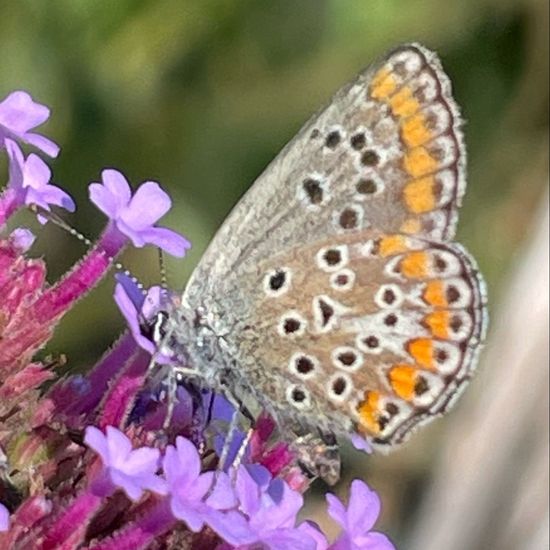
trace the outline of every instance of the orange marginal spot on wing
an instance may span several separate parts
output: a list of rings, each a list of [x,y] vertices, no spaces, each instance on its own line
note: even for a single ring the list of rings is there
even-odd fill
[[[400,229],[403,233],[410,234],[415,234],[419,233],[422,227],[421,223],[418,219],[414,218],[409,218],[401,225]]]
[[[438,161],[430,155],[426,148],[422,147],[417,147],[407,152],[403,160],[405,170],[410,175],[416,178],[436,171],[439,165]]]
[[[405,86],[400,90],[388,101],[393,114],[400,118],[405,118],[413,115],[420,109],[420,105],[416,98],[413,97],[411,87]]]
[[[385,99],[395,92],[397,88],[397,83],[390,70],[385,67],[377,72],[372,81],[371,86],[371,96],[376,99]]]
[[[427,315],[424,319],[425,324],[428,326],[433,336],[437,338],[443,339],[447,339],[449,336],[450,312],[446,310],[438,310],[440,311],[435,311]]]
[[[365,394],[364,399],[358,406],[358,412],[360,416],[361,422],[366,429],[374,434],[378,434],[380,431],[380,426],[378,422],[378,413],[379,409],[380,393],[375,391],[367,391]]]
[[[433,133],[426,125],[426,117],[422,112],[402,122],[401,131],[402,139],[408,146],[410,148],[416,147],[425,143],[433,137]]]
[[[423,278],[427,276],[428,272],[428,256],[426,252],[422,251],[416,251],[409,254],[402,259],[400,263],[401,273],[409,278]]]
[[[416,213],[422,213],[430,211],[434,209],[436,205],[436,202],[434,194],[434,180],[433,176],[427,176],[422,178],[412,181],[406,185],[403,192],[406,205],[411,212]]]
[[[406,251],[408,249],[405,238],[400,235],[389,235],[381,238],[379,242],[379,254],[384,257],[396,254],[402,252]]]
[[[445,293],[445,289],[444,284],[441,280],[432,280],[427,283],[423,295],[424,300],[428,303],[433,306],[440,307],[446,307],[448,303]]]
[[[406,400],[411,400],[415,395],[415,388],[418,376],[418,369],[414,366],[403,364],[394,365],[389,372],[389,376],[391,387],[398,396]]]
[[[433,351],[433,344],[432,340],[425,338],[420,338],[409,341],[407,345],[408,351],[418,364],[426,368],[432,369],[434,368]]]

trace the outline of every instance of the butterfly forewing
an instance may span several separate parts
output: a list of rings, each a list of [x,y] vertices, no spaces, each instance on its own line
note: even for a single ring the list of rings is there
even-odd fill
[[[399,443],[417,422],[442,411],[472,370],[484,325],[483,286],[468,255],[458,246],[448,242],[454,236],[458,207],[465,188],[465,159],[458,110],[451,95],[450,84],[435,55],[419,45],[406,45],[395,50],[337,93],[327,108],[311,119],[265,171],[231,213],[206,252],[183,295],[185,307],[202,311],[203,320],[221,339],[221,362],[232,366],[231,377],[251,393],[284,425],[286,421],[341,432],[360,431],[379,443]]]
[[[326,109],[311,119],[263,173],[231,213],[206,252],[193,278],[202,288],[207,275],[210,288],[227,278],[227,273],[253,269],[249,265],[277,251],[317,240],[325,235],[348,233],[370,227],[390,233],[399,231],[445,240],[454,234],[457,205],[464,191],[464,156],[458,110],[450,94],[450,84],[435,55],[418,45],[401,46],[337,93]],[[189,285],[188,294],[193,295],[193,286]]]

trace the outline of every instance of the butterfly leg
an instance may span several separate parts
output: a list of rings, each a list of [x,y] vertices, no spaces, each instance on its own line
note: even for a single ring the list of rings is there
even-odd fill
[[[176,402],[176,397],[178,382],[183,379],[200,376],[200,373],[196,370],[185,367],[170,367],[167,379],[168,388],[167,401],[167,412],[164,420],[163,427],[166,430],[170,425],[173,415]]]
[[[325,481],[328,485],[333,485],[339,480],[341,465],[339,449],[335,435],[331,432],[324,432],[319,430],[318,434],[306,433],[298,436],[292,446],[297,454],[298,462],[304,473],[313,479],[319,477]]]

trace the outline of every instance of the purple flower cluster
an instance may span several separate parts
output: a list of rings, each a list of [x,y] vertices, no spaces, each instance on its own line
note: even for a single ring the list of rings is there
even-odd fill
[[[164,382],[150,373],[152,355],[160,369],[169,369],[171,358],[162,356],[150,336],[156,313],[175,297],[157,286],[145,292],[126,275],[117,274],[114,298],[130,327],[86,374],[58,378],[54,371],[62,359],[37,360],[35,354],[49,341],[61,317],[108,273],[115,257],[127,246],[155,246],[174,256],[183,257],[190,244],[184,237],[156,223],[171,207],[170,198],[156,182],[146,181],[134,193],[124,175],[115,169],[102,170],[101,181],[89,185],[89,199],[109,218],[103,231],[80,261],[54,284],[46,283],[46,262],[25,256],[35,238],[30,230],[18,227],[5,233],[17,210],[32,206],[41,224],[48,222],[52,206],[75,211],[73,198],[51,182],[51,169],[40,155],[58,156],[59,145],[32,130],[49,119],[49,108],[35,102],[27,92],[14,92],[0,103],[0,150],[5,150],[8,160],[7,185],[0,194],[0,351],[0,458],[3,474],[0,484],[0,548],[83,549],[110,550],[158,545],[170,548],[341,550],[394,548],[384,535],[371,531],[381,508],[378,497],[362,481],[353,481],[348,507],[332,495],[328,495],[328,514],[341,525],[342,533],[331,544],[314,522],[297,522],[307,484],[289,447],[277,439],[276,425],[264,414],[256,420],[246,453],[238,466],[231,458],[224,472],[218,466],[233,407],[222,397],[187,383],[176,388],[174,408],[169,410]],[[236,455],[245,435],[239,432],[230,444],[230,458]],[[364,440],[354,442],[367,451]],[[25,154],[28,146],[38,151]]]

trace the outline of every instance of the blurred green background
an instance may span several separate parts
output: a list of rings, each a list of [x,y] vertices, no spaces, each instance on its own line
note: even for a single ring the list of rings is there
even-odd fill
[[[61,156],[51,163],[55,181],[71,192],[78,204],[78,211],[67,219],[92,239],[102,228],[105,219],[87,200],[87,183],[98,179],[102,167],[118,167],[135,185],[147,179],[160,181],[173,197],[174,208],[164,222],[191,238],[193,250],[183,262],[169,261],[170,286],[181,288],[215,230],[241,195],[297,130],[337,89],[388,48],[406,41],[417,40],[438,52],[454,84],[455,96],[463,110],[469,159],[469,184],[459,228],[459,239],[474,253],[488,282],[492,308],[500,302],[507,274],[521,252],[535,207],[544,197],[548,166],[548,6],[544,0],[355,0],[23,0],[1,2],[0,35],[0,98],[15,89],[24,89],[53,110],[51,119],[44,131],[62,146]],[[438,422],[402,453],[370,461],[355,457],[348,459],[381,492],[386,506],[384,523],[396,540],[404,542],[414,516],[414,506],[429,478],[438,436],[447,421]],[[82,368],[95,360],[124,326],[111,300],[113,282],[111,278],[65,318],[48,350],[66,353],[72,368]],[[80,244],[50,225],[40,235],[33,253],[48,257],[50,277],[53,281],[84,253]],[[159,271],[154,249],[128,252],[123,260],[146,284],[158,281]]]

